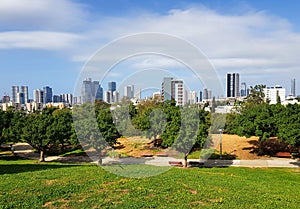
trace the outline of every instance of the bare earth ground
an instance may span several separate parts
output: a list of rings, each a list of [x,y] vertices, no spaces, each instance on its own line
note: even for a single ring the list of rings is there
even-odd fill
[[[254,153],[254,149],[257,148],[258,138],[256,137],[247,138],[245,137],[240,137],[236,135],[232,135],[222,134],[222,147],[223,153],[225,153],[236,156],[236,158],[243,160],[265,159],[268,157],[262,156],[258,156]],[[119,138],[118,141],[120,143],[116,151],[119,153],[125,154],[130,156],[139,157],[145,153],[150,153],[154,154],[157,152],[164,152],[167,150],[161,149],[156,150],[149,144],[151,140],[145,138],[137,137],[129,137],[127,138]],[[213,146],[216,147],[217,152],[219,152],[219,143],[220,135],[217,134],[212,136],[216,144]]]
[[[254,152],[255,149],[257,149],[258,138],[256,137],[247,138],[243,137],[240,137],[236,135],[232,135],[222,134],[222,148],[223,152],[228,154],[233,155],[238,159],[245,160],[266,159],[270,159],[270,157],[264,156],[257,156]],[[150,139],[140,137],[118,138],[118,144],[115,148],[115,152],[124,156],[140,157],[146,154],[149,155],[155,155],[158,153],[162,153],[169,152],[167,149],[163,149],[154,147]],[[25,143],[19,143],[14,145],[15,149],[15,153],[29,158],[38,158],[38,153],[33,153],[30,146]],[[218,154],[219,148],[220,135],[217,134],[212,136],[215,142],[214,146]],[[61,157],[55,156],[50,156],[45,160],[48,161],[56,160]],[[83,156],[78,158],[84,158]]]

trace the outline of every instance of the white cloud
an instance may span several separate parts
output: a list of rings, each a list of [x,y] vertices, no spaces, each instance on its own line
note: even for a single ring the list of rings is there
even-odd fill
[[[35,31],[26,32],[16,31],[11,32],[4,32],[0,33],[0,49],[10,49],[23,48],[36,49],[59,50],[64,50],[64,49],[72,46],[77,41],[82,38],[78,35],[73,34],[58,32]]]
[[[87,15],[84,9],[84,6],[80,4],[77,4],[68,0],[5,0],[1,0],[0,7],[0,25],[2,30],[20,30],[24,29],[26,30],[30,29],[37,30],[43,29],[50,30],[60,29],[61,30],[67,30],[73,27],[87,22],[84,19]]]

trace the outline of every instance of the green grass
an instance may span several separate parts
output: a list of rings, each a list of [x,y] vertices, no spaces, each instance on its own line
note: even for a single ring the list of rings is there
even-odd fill
[[[120,208],[299,208],[300,202],[299,190],[300,186],[300,169],[270,169],[232,168],[195,168],[191,169],[173,168],[159,175],[146,178],[126,178],[112,174],[97,166],[89,164],[40,163],[32,160],[3,160],[0,156],[0,208]],[[158,169],[145,165],[128,166],[133,172]]]

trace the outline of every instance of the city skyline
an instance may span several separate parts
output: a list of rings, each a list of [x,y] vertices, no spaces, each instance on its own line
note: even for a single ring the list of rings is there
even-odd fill
[[[22,85],[29,86],[33,89],[37,89],[41,86],[54,86],[58,95],[66,92],[73,93],[77,77],[88,58],[105,45],[117,38],[141,32],[152,32],[170,34],[186,40],[191,43],[204,53],[215,68],[225,89],[225,79],[223,75],[227,72],[239,72],[244,75],[244,81],[247,85],[262,84],[269,86],[279,84],[290,90],[291,78],[300,79],[298,54],[300,54],[300,15],[298,11],[300,3],[292,1],[277,2],[269,1],[231,1],[225,4],[218,0],[209,2],[205,1],[173,1],[167,0],[162,2],[157,0],[146,2],[134,1],[126,2],[115,1],[49,0],[32,2],[11,0],[0,4],[0,59],[2,64],[0,90],[1,95],[9,94],[12,85]],[[160,68],[168,70],[178,69],[178,75],[188,82],[192,89],[199,89],[197,82],[184,73],[177,64],[165,58],[140,57],[132,60],[121,70],[110,75],[107,79],[122,83],[124,77],[134,74],[133,69],[139,69]],[[299,95],[299,88],[296,88],[296,94]]]

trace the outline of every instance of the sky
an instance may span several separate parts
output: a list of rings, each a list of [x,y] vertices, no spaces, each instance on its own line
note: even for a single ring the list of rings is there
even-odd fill
[[[101,54],[101,49],[112,45],[117,40],[139,34],[148,33],[163,34],[179,39],[173,42],[177,57],[190,56],[192,60],[184,60],[188,63],[192,63],[194,54],[182,50],[180,43],[184,41],[198,49],[215,70],[215,78],[225,87],[225,76],[227,72],[236,72],[240,74],[240,80],[248,85],[263,84],[270,86],[279,84],[286,88],[289,94],[292,77],[296,79],[296,92],[300,94],[299,88],[300,84],[300,13],[300,2],[292,0],[265,1],[257,0],[246,1],[230,0],[202,0],[198,1],[154,0],[150,1],[126,0],[97,1],[93,0],[0,0],[0,60],[1,64],[0,95],[11,94],[11,85],[27,85],[32,98],[32,90],[48,86],[53,87],[54,94],[73,93],[80,83],[83,76],[94,76],[93,80],[100,80],[106,90],[108,81],[117,81],[119,85],[135,84],[137,89],[159,89],[163,76],[173,76],[181,78],[188,84],[190,90],[200,90],[212,82],[196,79],[188,65],[173,57],[160,54],[149,54],[129,55],[124,57],[109,68],[105,76],[97,71],[101,66],[105,66],[126,49],[139,45],[140,49],[153,40],[119,46],[112,52],[108,54]],[[102,59],[96,65],[92,66],[90,61],[95,54]],[[165,47],[166,42],[158,42],[161,48]],[[224,91],[216,93],[220,96],[225,95]],[[87,70],[88,74],[82,72]]]

